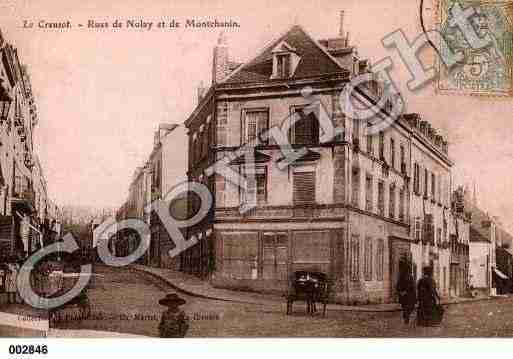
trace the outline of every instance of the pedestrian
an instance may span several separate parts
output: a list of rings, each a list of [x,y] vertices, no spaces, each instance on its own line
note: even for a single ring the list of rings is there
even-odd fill
[[[189,319],[187,316],[179,307],[187,302],[175,293],[173,293],[168,295],[159,301],[159,304],[168,307],[168,308],[162,315],[159,327],[159,333],[161,338],[184,338],[189,327]]]
[[[415,308],[416,302],[417,302],[416,293],[415,282],[412,273],[411,261],[407,258],[403,258],[399,263],[399,276],[396,288],[399,296],[399,302],[402,308],[403,318],[405,324],[409,324],[410,317]]]
[[[417,314],[417,324],[421,326],[431,326],[440,323],[443,315],[443,309],[440,305],[440,298],[437,291],[435,282],[432,277],[432,267],[425,267],[423,270],[423,277],[418,282],[417,286],[418,302],[419,304]]]
[[[17,277],[17,273],[16,268],[12,263],[8,263],[7,266],[8,268],[6,276],[6,283],[7,303],[10,304],[15,304],[16,302],[17,284],[16,286]]]

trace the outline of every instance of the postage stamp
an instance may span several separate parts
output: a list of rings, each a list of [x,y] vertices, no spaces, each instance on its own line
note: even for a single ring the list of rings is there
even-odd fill
[[[443,63],[439,62],[438,67],[440,75],[437,82],[437,92],[442,93],[453,93],[490,96],[511,96],[513,92],[512,70],[513,46],[513,1],[475,1],[441,0],[439,4],[438,13],[439,29],[448,46],[439,48],[443,51],[451,51],[455,54],[461,54],[461,60],[454,66],[447,68]],[[479,48],[473,47],[459,28],[450,25],[451,8],[459,5],[465,12],[470,6],[475,10],[471,20],[477,34],[480,38],[489,40],[487,45]]]

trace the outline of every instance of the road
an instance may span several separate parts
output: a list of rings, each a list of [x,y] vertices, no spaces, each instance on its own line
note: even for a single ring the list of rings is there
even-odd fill
[[[421,328],[403,324],[399,312],[377,313],[368,313],[331,310],[326,317],[305,315],[303,304],[295,304],[295,314],[286,317],[284,303],[262,305],[244,304],[202,299],[180,294],[188,302],[183,308],[192,320],[187,337],[329,337],[480,337],[513,336],[513,298],[500,299],[453,305],[447,307],[446,316],[440,327]],[[159,318],[165,308],[158,305],[158,300],[168,293],[174,292],[172,288],[149,275],[123,268],[96,267],[95,272],[101,276],[96,278],[89,293],[92,304],[93,320],[73,320],[58,323],[57,327],[61,329],[80,329],[110,331],[156,337],[158,333]]]

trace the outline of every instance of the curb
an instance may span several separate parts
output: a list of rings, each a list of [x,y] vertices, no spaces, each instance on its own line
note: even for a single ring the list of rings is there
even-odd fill
[[[189,296],[204,299],[220,301],[238,303],[245,304],[262,305],[262,303],[240,300],[226,298],[222,298],[196,293],[189,290],[183,288],[177,285],[171,281],[157,274],[147,270],[140,268],[129,266],[129,269],[137,272],[146,274],[151,276],[156,279],[161,281],[168,285],[178,292]]]
[[[264,304],[258,302],[217,297],[196,293],[181,287],[177,285],[168,279],[150,271],[140,268],[129,266],[130,270],[149,275],[168,285],[178,292],[189,296],[204,299],[245,304],[260,305]],[[350,312],[374,313],[395,312],[401,312],[403,308],[378,309],[366,308],[361,306],[357,306],[354,308],[350,308],[346,305],[342,305],[334,303],[328,303],[327,309]],[[495,300],[506,299],[510,297],[493,297],[486,297],[462,301],[457,301],[441,303],[441,305],[445,307],[458,304],[474,303],[475,302]],[[339,308],[332,308],[337,305]],[[276,302],[277,304],[281,302]]]

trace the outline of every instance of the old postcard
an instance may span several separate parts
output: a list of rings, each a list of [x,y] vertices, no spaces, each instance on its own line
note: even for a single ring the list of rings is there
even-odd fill
[[[324,338],[513,337],[513,192],[512,181],[513,1],[448,0],[376,0],[251,2],[231,1],[69,1],[39,2],[13,0],[0,2],[0,337],[40,338],[37,345],[8,344],[8,355],[48,354],[47,338],[236,338],[317,337]]]

